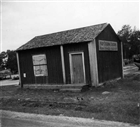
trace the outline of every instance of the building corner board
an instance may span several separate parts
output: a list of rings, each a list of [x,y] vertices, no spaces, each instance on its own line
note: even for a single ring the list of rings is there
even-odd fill
[[[96,43],[95,38],[94,40],[88,43],[89,58],[90,70],[91,78],[91,82],[92,86],[98,86],[99,81],[98,80],[98,72],[97,57],[96,47]]]
[[[18,52],[16,52],[17,62],[18,67],[19,79],[19,83],[22,89],[23,85],[21,81],[21,77],[20,66],[19,60],[19,56]]]
[[[66,84],[66,78],[65,69],[64,56],[64,52],[62,44],[60,47],[61,57],[62,69],[63,79],[63,83]]]

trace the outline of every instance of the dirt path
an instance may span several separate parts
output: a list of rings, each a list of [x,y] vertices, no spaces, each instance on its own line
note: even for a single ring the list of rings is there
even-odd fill
[[[0,115],[1,123],[2,127],[12,127],[10,126],[19,127],[29,127],[27,126],[34,127],[39,127],[37,126],[44,127],[78,127],[137,127],[139,126],[134,126],[129,124],[118,122],[105,121],[101,121],[97,120],[89,119],[74,117],[56,116],[46,115],[32,114],[26,113],[14,112],[2,110],[0,110]]]

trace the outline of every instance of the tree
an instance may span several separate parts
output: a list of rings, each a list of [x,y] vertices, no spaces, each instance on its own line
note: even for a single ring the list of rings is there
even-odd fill
[[[11,70],[12,73],[17,73],[18,71],[17,67],[17,63],[16,52],[14,51],[7,50],[8,59],[6,63],[6,68]]]
[[[7,53],[3,51],[3,52],[0,53],[0,70],[4,70],[5,68],[6,61],[5,60],[7,56]]]
[[[2,70],[6,69],[10,69],[12,73],[17,73],[18,71],[17,67],[17,63],[16,52],[11,50],[12,51],[8,50],[5,52],[4,51],[0,53],[0,69]]]
[[[136,30],[134,30],[130,37],[130,41],[131,47],[130,54],[129,54],[131,58],[134,54],[140,54],[140,31]]]
[[[1,58],[0,59],[0,70],[3,70],[2,65],[3,62]]]
[[[131,59],[134,54],[139,54],[140,52],[140,31],[135,29],[134,27],[133,31],[130,25],[123,25],[121,30],[118,31],[118,35],[123,44],[123,55],[124,59]]]

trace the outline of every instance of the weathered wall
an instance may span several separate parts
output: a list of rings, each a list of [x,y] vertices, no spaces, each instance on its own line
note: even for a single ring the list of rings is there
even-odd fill
[[[27,50],[23,51],[19,51],[19,59],[21,74],[21,82],[24,84],[42,84],[46,83],[53,84],[62,84],[63,82],[62,69],[61,60],[60,47],[58,46],[53,46],[55,47],[42,48]],[[44,76],[35,77],[34,74],[33,68],[32,55],[36,55],[38,54],[44,54],[46,55],[47,63],[48,73],[48,77]],[[26,79],[24,76],[23,78],[23,73],[26,73]]]
[[[82,52],[80,51],[84,52],[84,56],[85,68],[85,72],[86,82],[87,84],[91,84],[90,72],[89,59],[88,45],[87,44],[89,43],[76,43],[78,44],[74,43],[76,44],[68,44],[63,46],[64,48],[64,58],[65,64],[66,78],[66,83],[69,84],[71,83],[70,68],[69,53],[76,52]]]
[[[120,77],[122,77],[122,66],[121,49],[121,43],[119,39],[117,38],[115,33],[114,32],[114,31],[110,25],[105,29],[104,30],[96,39],[97,57],[98,74],[99,79],[99,83],[109,80]],[[104,40],[113,41],[117,42],[118,46],[118,51],[99,51],[99,40]]]

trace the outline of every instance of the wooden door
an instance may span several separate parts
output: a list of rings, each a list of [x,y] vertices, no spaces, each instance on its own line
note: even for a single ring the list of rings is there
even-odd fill
[[[71,82],[72,84],[76,84],[85,83],[85,71],[84,62],[84,58],[83,53],[74,53],[69,56],[71,57],[70,60],[71,61],[70,64],[71,68],[70,66],[71,69]]]

